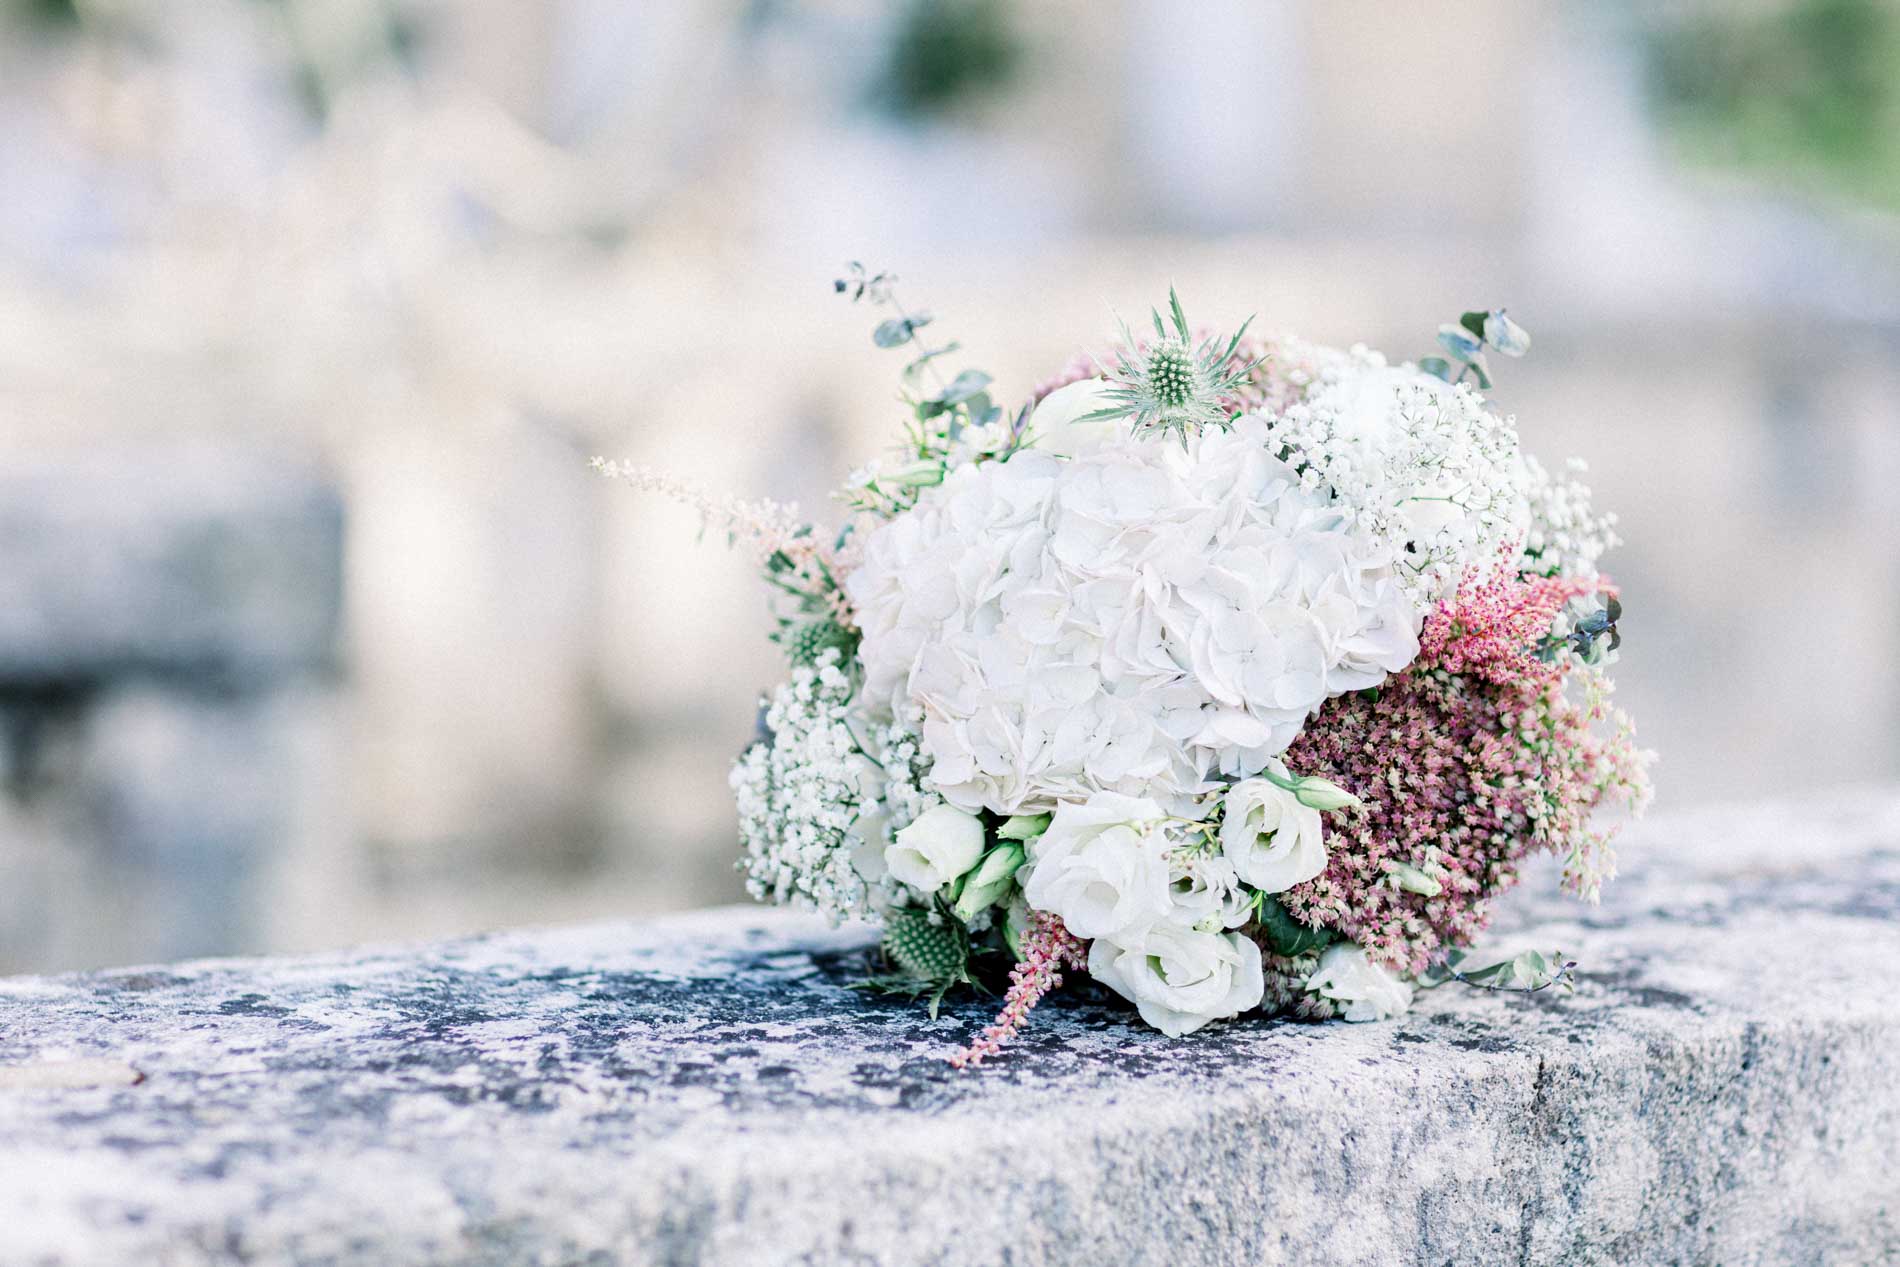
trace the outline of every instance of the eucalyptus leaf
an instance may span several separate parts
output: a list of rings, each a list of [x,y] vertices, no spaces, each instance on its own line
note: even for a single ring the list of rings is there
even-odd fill
[[[1448,324],[1440,327],[1437,337],[1438,343],[1454,358],[1460,361],[1470,363],[1481,357],[1483,349],[1482,335],[1472,333],[1461,326]]]
[[[1498,350],[1501,354],[1516,358],[1526,354],[1530,346],[1530,337],[1524,329],[1508,317],[1504,309],[1498,309],[1488,314],[1484,320],[1481,333],[1486,342]]]
[[[1486,322],[1490,314],[1483,311],[1468,311],[1461,314],[1458,324],[1480,340],[1484,340]]]
[[[1438,356],[1421,357],[1418,363],[1418,368],[1423,372],[1448,382],[1452,379],[1451,363],[1446,358]]]
[[[961,350],[961,345],[954,341],[938,348],[926,350],[904,367],[903,376],[908,380],[914,381],[934,359]]]
[[[954,405],[968,400],[982,392],[992,380],[990,375],[979,370],[963,370],[935,399],[945,405]]]
[[[1467,367],[1473,376],[1479,388],[1487,391],[1491,389],[1492,382],[1481,356],[1469,363]]]
[[[930,322],[931,318],[925,313],[913,317],[889,318],[879,323],[873,332],[874,343],[881,348],[893,348],[911,341],[917,331]]]

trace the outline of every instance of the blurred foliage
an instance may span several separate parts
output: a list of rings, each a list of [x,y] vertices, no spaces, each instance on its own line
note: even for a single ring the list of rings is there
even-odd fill
[[[939,115],[1005,88],[1012,80],[1022,52],[1003,0],[910,0],[897,21],[887,61],[873,96],[879,104],[900,117],[918,119]]]
[[[424,48],[425,27],[417,8],[406,0],[386,0],[352,9],[322,9],[328,0],[246,0],[260,10],[274,11],[290,53],[283,69],[294,97],[315,123],[327,121],[336,91],[347,82],[395,71],[414,74]],[[54,37],[71,37],[130,48],[148,55],[161,46],[168,15],[164,0],[145,0],[141,3],[97,3],[92,0],[0,0],[0,18],[10,19],[22,29]],[[327,29],[323,48],[314,47],[306,32],[310,25]],[[302,21],[314,13],[317,23]]]
[[[1890,0],[1787,0],[1766,4],[1702,4],[1650,29],[1645,42],[1650,92],[1665,125],[1688,159],[1782,178],[1893,210],[1900,210],[1900,12]]]
[[[80,17],[75,0],[11,0],[6,7],[26,26],[47,30],[55,30],[76,26]]]

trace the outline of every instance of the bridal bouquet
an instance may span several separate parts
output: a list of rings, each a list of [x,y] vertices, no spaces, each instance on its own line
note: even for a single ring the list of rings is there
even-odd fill
[[[952,1060],[971,1064],[997,1051],[1066,971],[1084,970],[1171,1037],[1253,1010],[1364,1022],[1403,1013],[1417,988],[1455,978],[1491,988],[1537,989],[1563,980],[1568,963],[1535,950],[1483,965],[1466,950],[1528,854],[1560,855],[1566,887],[1590,901],[1614,868],[1607,834],[1589,821],[1609,801],[1640,810],[1649,787],[1628,719],[1608,704],[1621,604],[1599,562],[1616,535],[1573,472],[1555,475],[1522,450],[1513,421],[1491,410],[1488,354],[1523,355],[1529,336],[1502,310],[1469,313],[1439,331],[1440,354],[1394,365],[1375,352],[1196,330],[1177,301],[1098,356],[1081,357],[1005,411],[984,372],[943,370],[958,346],[926,339],[930,318],[898,304],[890,277],[854,268],[836,289],[885,310],[875,342],[908,352],[901,442],[848,479],[843,529],[822,533],[784,506],[723,499],[640,467],[595,459],[604,473],[693,502],[753,555],[779,598],[777,634],[791,674],[766,700],[761,735],[732,770],[749,889],[758,898],[881,923],[883,972],[871,985],[932,996],[981,980],[985,963],[1012,964],[1000,1018]]]

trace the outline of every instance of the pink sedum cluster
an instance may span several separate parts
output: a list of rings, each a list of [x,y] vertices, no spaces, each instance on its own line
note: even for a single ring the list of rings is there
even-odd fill
[[[1615,868],[1607,831],[1590,826],[1590,813],[1609,802],[1640,810],[1648,797],[1647,755],[1636,748],[1628,717],[1608,705],[1608,680],[1566,655],[1548,663],[1532,651],[1568,599],[1608,585],[1561,578],[1522,578],[1505,568],[1472,577],[1425,621],[1418,661],[1376,690],[1330,700],[1287,752],[1288,765],[1331,778],[1363,799],[1363,807],[1333,815],[1329,830],[1330,860],[1322,875],[1280,896],[1290,913],[1309,926],[1335,929],[1395,970],[1421,974],[1444,948],[1467,945],[1489,922],[1489,900],[1515,883],[1522,858],[1541,850],[1564,856],[1566,886],[1589,900]],[[1399,885],[1395,863],[1414,869],[1440,886],[1434,895]]]

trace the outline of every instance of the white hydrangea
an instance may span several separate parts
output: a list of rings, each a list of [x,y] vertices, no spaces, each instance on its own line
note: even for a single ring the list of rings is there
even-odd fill
[[[1268,451],[1266,423],[1246,417],[1230,431],[1204,433],[1189,442],[1131,439],[1065,460],[1031,450],[1001,462],[961,468],[865,540],[863,562],[845,581],[861,626],[866,704],[892,718],[915,722],[932,765],[930,781],[952,805],[1007,814],[1042,811],[1105,790],[1155,798],[1177,810],[1208,789],[1215,773],[1244,778],[1286,747],[1328,695],[1375,685],[1415,657],[1419,616],[1385,550],[1324,494],[1302,489],[1297,472]]]
[[[1529,468],[1523,463],[1514,421],[1490,413],[1481,397],[1467,387],[1450,385],[1409,365],[1389,365],[1380,354],[1358,346],[1347,352],[1301,345],[1300,355],[1316,367],[1305,397],[1270,422],[1270,436],[1314,488],[1329,488],[1339,499],[1350,521],[1386,546],[1400,561],[1406,584],[1421,601],[1429,602],[1452,591],[1468,566],[1496,561],[1500,550],[1523,541],[1531,525]]]
[[[814,908],[833,922],[874,915],[903,899],[904,888],[886,872],[882,855],[894,831],[908,824],[932,798],[918,787],[915,745],[899,727],[882,731],[889,743],[878,763],[866,755],[853,731],[852,683],[840,666],[837,650],[826,650],[813,667],[800,667],[771,697],[764,721],[770,737],[750,747],[735,765],[729,779],[737,805],[748,892],[756,899]]]

